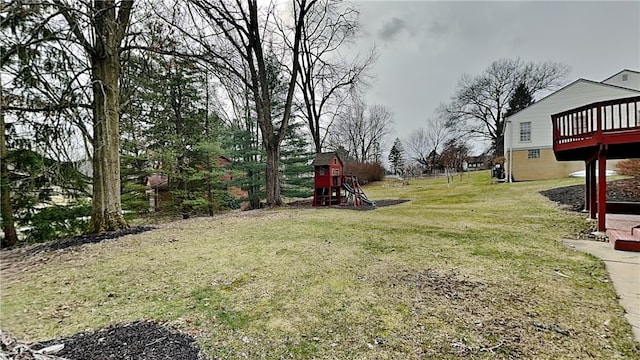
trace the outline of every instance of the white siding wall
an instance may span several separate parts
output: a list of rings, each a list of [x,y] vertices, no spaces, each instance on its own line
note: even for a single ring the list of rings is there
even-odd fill
[[[627,88],[635,89],[640,91],[640,73],[631,71],[622,71],[622,72],[602,82],[611,85],[619,86]],[[626,74],[626,80],[624,80]]]
[[[512,145],[514,150],[523,149],[548,148],[552,146],[553,137],[551,115],[557,113],[594,102],[638,95],[638,91],[612,87],[580,79],[572,84],[552,94],[509,118],[511,129],[507,128],[505,135],[505,153]],[[520,126],[521,122],[531,122],[531,142],[520,142]]]

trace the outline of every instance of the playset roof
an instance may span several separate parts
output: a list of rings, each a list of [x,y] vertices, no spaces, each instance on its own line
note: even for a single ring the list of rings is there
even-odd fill
[[[313,166],[320,166],[329,165],[331,164],[331,160],[335,157],[337,157],[342,164],[343,162],[339,156],[336,152],[326,152],[324,153],[318,153],[316,157],[312,163]]]

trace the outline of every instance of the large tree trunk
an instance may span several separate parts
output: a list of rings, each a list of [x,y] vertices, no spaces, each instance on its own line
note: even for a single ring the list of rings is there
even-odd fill
[[[91,218],[88,231],[94,233],[119,230],[128,227],[121,210],[121,188],[119,150],[119,83],[120,69],[119,48],[123,29],[119,29],[116,20],[115,8],[113,2],[95,0],[94,4],[95,16],[94,22],[96,37],[96,42],[91,56],[93,93],[93,193]]]
[[[266,190],[267,206],[282,206],[280,177],[279,176],[280,148],[280,144],[271,142],[265,144],[266,152]]]
[[[93,196],[91,220],[89,226],[89,233],[98,233],[123,229],[128,227],[121,210],[119,144],[119,102],[118,79],[120,70],[118,58],[110,58],[96,59],[92,68],[93,76],[94,107],[93,111],[94,119],[93,129],[94,133],[93,142],[94,153],[93,158]]]
[[[0,248],[10,247],[17,243],[17,235],[14,222],[13,211],[11,204],[11,196],[9,182],[9,175],[7,162],[8,152],[5,141],[5,129],[4,110],[2,107],[2,86],[0,83],[0,187],[1,191],[0,195],[1,199],[0,203],[2,223],[2,227],[4,235],[0,244]]]
[[[504,136],[500,135],[498,135],[495,139],[495,156],[497,157],[506,155],[504,153]]]

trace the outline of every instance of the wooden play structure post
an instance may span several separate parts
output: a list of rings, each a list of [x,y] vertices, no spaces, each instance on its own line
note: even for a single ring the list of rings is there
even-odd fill
[[[336,152],[318,153],[312,164],[315,172],[314,183],[314,191],[313,206],[328,206],[341,204],[343,195],[341,191],[343,175],[344,164]]]

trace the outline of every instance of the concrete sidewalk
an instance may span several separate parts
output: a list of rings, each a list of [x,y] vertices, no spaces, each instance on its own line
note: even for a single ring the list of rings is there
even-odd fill
[[[635,339],[640,343],[640,253],[614,250],[611,244],[607,242],[603,242],[580,240],[563,240],[564,244],[568,247],[588,253],[601,259],[605,264],[608,272],[611,278],[615,289],[620,298],[620,303],[626,311],[625,316],[632,327]]]

